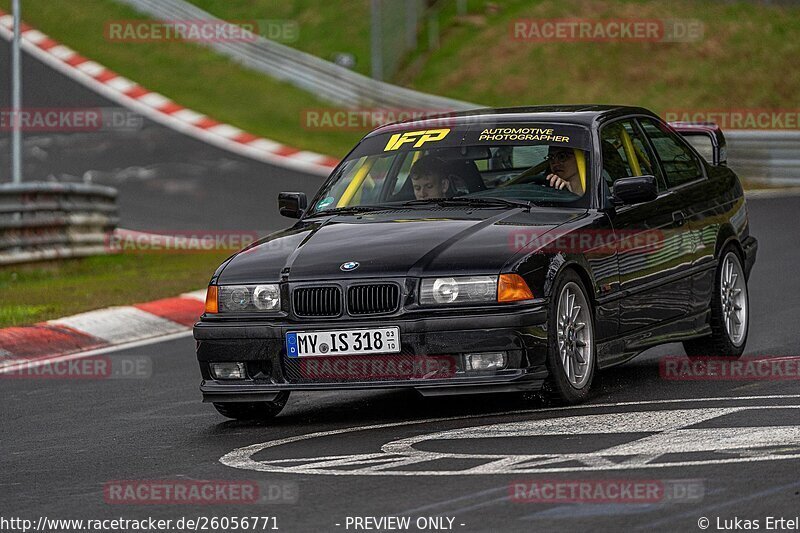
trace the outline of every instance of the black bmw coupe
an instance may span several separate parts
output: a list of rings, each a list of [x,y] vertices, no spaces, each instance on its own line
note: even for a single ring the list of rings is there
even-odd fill
[[[741,181],[726,165],[724,135],[714,125],[668,125],[647,109],[615,106],[552,106],[483,110],[385,126],[368,134],[342,161],[309,202],[303,193],[280,193],[279,212],[298,221],[292,227],[270,235],[229,258],[215,271],[208,288],[205,312],[194,328],[204,398],[226,416],[245,419],[274,417],[286,404],[290,391],[413,388],[425,395],[539,391],[567,404],[587,399],[596,371],[625,362],[649,347],[681,340],[689,356],[739,357],[745,348],[749,321],[747,280],[756,258],[757,240],[751,235]]]

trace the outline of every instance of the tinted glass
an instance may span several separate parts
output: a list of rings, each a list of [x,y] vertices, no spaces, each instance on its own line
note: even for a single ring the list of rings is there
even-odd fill
[[[639,129],[632,120],[622,120],[604,126],[601,131],[601,145],[603,157],[603,177],[607,185],[611,188],[614,182],[620,178],[647,175],[652,175],[658,178],[660,173],[657,165],[653,164],[654,159],[651,151],[643,139]]]
[[[590,198],[588,192],[591,182],[589,158],[590,137],[588,129],[572,125],[558,124],[512,124],[499,127],[443,128],[397,130],[366,138],[329,179],[312,202],[312,213],[340,208],[417,203],[445,198],[463,197],[480,198],[485,197],[529,201],[539,205],[561,205],[588,206]]]
[[[670,188],[701,178],[703,174],[701,161],[684,142],[680,137],[668,129],[664,124],[650,119],[641,119],[640,123],[653,145],[664,170],[667,183]]]

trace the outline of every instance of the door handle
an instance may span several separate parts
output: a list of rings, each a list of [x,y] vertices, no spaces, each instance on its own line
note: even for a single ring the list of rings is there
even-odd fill
[[[672,213],[672,218],[674,223],[678,226],[682,226],[686,223],[686,219],[685,214],[681,211],[677,211]]]

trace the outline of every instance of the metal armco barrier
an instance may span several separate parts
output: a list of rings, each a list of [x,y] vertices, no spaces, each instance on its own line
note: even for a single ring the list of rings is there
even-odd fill
[[[731,130],[723,131],[727,141],[728,155],[728,165],[741,177],[747,178],[757,183],[780,185],[800,185],[800,131],[786,130]]]
[[[262,72],[276,79],[286,81],[323,99],[345,107],[371,106],[380,108],[443,111],[460,111],[484,106],[424,93],[377,81],[306,53],[261,37],[251,42],[209,42],[208,46],[249,68]],[[757,182],[779,185],[800,185],[800,131],[768,131],[730,130],[723,132],[728,142],[728,164],[740,176]],[[183,0],[120,0],[124,3],[159,20],[197,20],[222,21],[209,13]]]
[[[109,187],[84,184],[39,183],[33,182],[20,184],[0,184],[0,265],[61,258],[80,257],[107,253],[111,249],[108,245],[110,236],[118,224],[118,212],[116,203],[117,191]]]
[[[249,68],[266,74],[273,78],[290,83],[311,93],[324,100],[346,107],[410,108],[423,110],[446,111],[469,109],[481,106],[420,92],[375,80],[309,54],[256,35],[252,41],[207,42],[203,44]],[[212,21],[222,24],[222,20],[183,0],[119,0],[141,12],[161,21]]]
[[[420,92],[372,79],[311,55],[259,36],[253,42],[211,42],[206,45],[248,67],[306,90],[323,99],[344,107],[371,106],[381,108],[441,111],[458,111],[483,107],[479,105]],[[723,132],[728,142],[728,165],[742,177],[768,184],[800,184],[800,131],[727,130]],[[207,12],[183,0],[119,0],[159,20],[197,20],[222,21]]]

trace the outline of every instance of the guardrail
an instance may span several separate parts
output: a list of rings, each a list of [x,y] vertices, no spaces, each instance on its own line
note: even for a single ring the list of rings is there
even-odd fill
[[[800,131],[784,130],[731,130],[723,131],[727,141],[728,155],[728,164],[739,176],[755,182],[777,185],[800,185]]]
[[[345,107],[366,107],[442,111],[456,111],[485,107],[480,105],[433,95],[374,80],[322,59],[270,40],[257,36],[253,42],[209,42],[207,45],[247,67],[264,73],[276,79],[289,82],[323,99]],[[800,131],[727,130],[723,132],[728,140],[728,163],[741,177],[770,184],[800,184]],[[218,18],[184,0],[119,0],[159,20],[204,20],[222,22]]]
[[[320,58],[259,36],[254,36],[254,40],[237,42],[206,42],[205,45],[247,67],[264,73],[276,79],[287,82],[310,92],[322,99],[347,107],[370,106],[381,108],[412,108],[444,111],[474,108],[480,106],[420,92],[375,80]],[[171,21],[201,20],[222,23],[221,19],[183,0],[119,0],[139,11],[160,20]]]
[[[19,184],[0,184],[0,265],[70,257],[80,257],[108,253],[110,236],[118,224],[118,212],[116,203],[117,191],[110,187],[86,184],[32,183]]]

